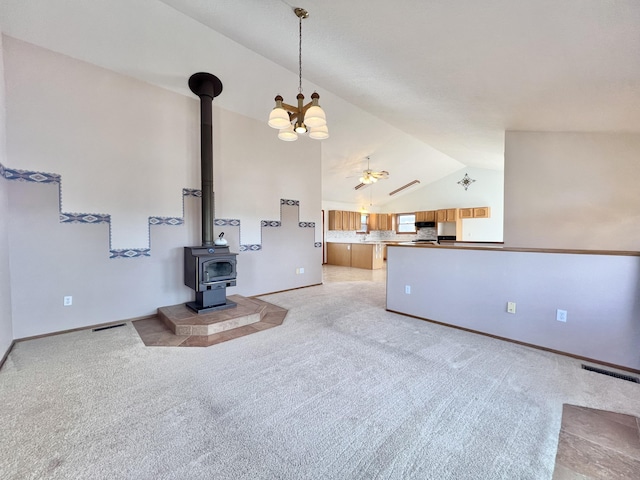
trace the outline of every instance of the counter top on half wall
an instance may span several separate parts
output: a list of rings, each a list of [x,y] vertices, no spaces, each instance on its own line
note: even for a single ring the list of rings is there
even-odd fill
[[[400,243],[387,246],[387,310],[528,344],[640,372],[640,252],[634,252],[503,248],[496,246],[421,245]],[[557,309],[567,311],[566,322],[556,321]],[[507,302],[516,302],[516,314],[507,313]]]

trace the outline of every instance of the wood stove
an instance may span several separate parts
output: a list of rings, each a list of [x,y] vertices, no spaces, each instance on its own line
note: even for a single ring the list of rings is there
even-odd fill
[[[199,246],[195,247],[184,247],[184,284],[196,291],[196,302],[187,302],[187,307],[199,313],[235,307],[236,303],[226,298],[226,287],[236,286],[236,253],[231,253],[228,246]]]
[[[222,83],[215,75],[202,72],[190,76],[188,84],[191,91],[200,97],[201,123],[201,164],[202,206],[202,246],[194,247],[184,247],[184,284],[196,291],[196,300],[185,305],[198,313],[235,307],[236,303],[226,299],[226,287],[236,285],[236,253],[229,253],[229,247],[215,245],[213,239],[214,210],[213,193],[213,163],[212,100],[222,92]]]

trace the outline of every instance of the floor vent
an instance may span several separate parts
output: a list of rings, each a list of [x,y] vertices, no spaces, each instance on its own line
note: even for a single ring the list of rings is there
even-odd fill
[[[125,325],[125,323],[120,323],[122,324],[118,324],[101,327],[95,328],[91,330],[94,332],[96,332],[108,329],[116,328],[117,327],[121,327]]]
[[[620,379],[636,383],[640,383],[640,380],[636,377],[631,376],[610,371],[590,366],[582,364],[582,369],[614,377]]]

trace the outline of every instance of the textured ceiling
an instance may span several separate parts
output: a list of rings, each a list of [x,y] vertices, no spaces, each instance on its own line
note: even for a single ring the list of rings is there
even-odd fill
[[[156,55],[153,42],[140,46],[138,24],[144,32],[160,19],[165,21],[182,14],[290,71],[279,92],[269,84],[265,95],[247,79],[232,80],[246,86],[245,97],[256,94],[252,105],[238,105],[239,112],[265,119],[277,92],[292,104],[297,90],[297,21],[291,7],[297,6],[309,9],[310,17],[303,21],[303,85],[307,97],[316,87],[327,112],[332,136],[322,144],[324,200],[367,204],[371,192],[355,192],[356,174],[366,166],[365,156],[371,156],[371,168],[391,171],[384,190],[376,185],[375,204],[382,204],[389,199],[386,193],[418,177],[423,185],[467,166],[503,169],[504,130],[575,131],[640,131],[640,3],[636,0],[399,0],[393,2],[377,0],[302,0],[289,3],[279,0],[162,0],[165,10],[158,9],[159,0],[115,1],[96,0],[87,4],[78,0],[4,0],[0,14],[9,15],[2,23],[5,33],[171,88],[182,74],[178,66],[165,76],[146,70],[140,55]],[[128,64],[107,52],[109,44],[91,49],[89,40],[82,51],[50,40],[65,33],[53,30],[57,20],[66,24],[83,15],[92,22],[91,28],[129,37],[135,49],[117,51],[118,55],[131,57]],[[180,42],[187,43],[191,35],[205,35],[197,29],[186,24],[175,32]],[[250,66],[240,66],[238,74],[270,83]],[[27,27],[39,8],[47,13],[36,31]],[[80,28],[65,27],[76,43],[82,42]],[[185,69],[190,68],[188,55],[171,59],[174,64],[185,62]],[[371,115],[359,117],[351,106]],[[87,9],[97,9],[101,14],[91,16]],[[52,28],[48,38],[42,31]]]

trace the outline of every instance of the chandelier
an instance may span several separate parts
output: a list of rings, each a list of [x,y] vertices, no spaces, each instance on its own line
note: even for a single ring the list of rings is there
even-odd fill
[[[319,96],[315,91],[311,96],[311,102],[305,105],[302,90],[302,20],[310,15],[303,8],[294,8],[294,12],[299,19],[299,83],[297,99],[297,106],[290,105],[283,102],[283,97],[278,94],[275,98],[276,105],[269,115],[268,125],[279,130],[278,138],[285,141],[296,141],[299,134],[308,134],[310,138],[321,140],[329,137],[325,113],[318,104]]]

